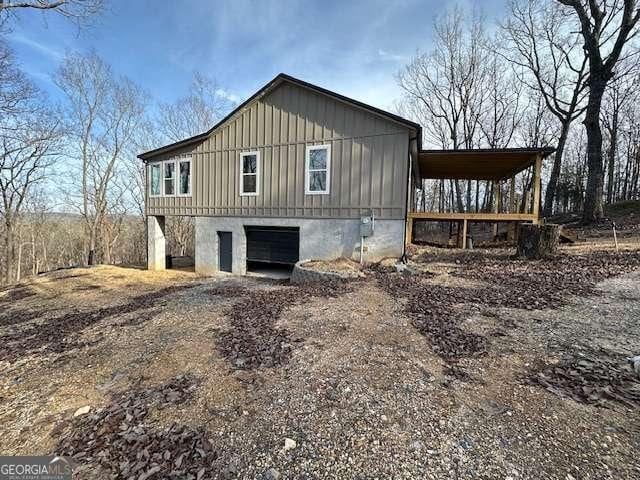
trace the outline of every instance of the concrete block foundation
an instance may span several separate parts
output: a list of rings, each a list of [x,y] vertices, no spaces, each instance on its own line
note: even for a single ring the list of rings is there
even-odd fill
[[[300,231],[299,259],[321,259],[328,260],[340,257],[359,259],[360,251],[360,219],[313,219],[249,217],[195,217],[195,271],[206,276],[219,272],[218,258],[218,231],[232,232],[233,253],[232,274],[246,275],[246,245],[245,226],[267,226],[298,227]],[[403,250],[405,227],[404,220],[376,220],[374,235],[365,239],[364,261],[374,262],[386,257],[401,257]]]

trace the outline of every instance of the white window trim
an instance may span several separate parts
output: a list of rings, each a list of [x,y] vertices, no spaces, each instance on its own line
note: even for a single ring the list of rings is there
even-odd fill
[[[184,157],[179,157],[175,159],[176,164],[174,168],[176,173],[176,182],[177,186],[176,191],[176,196],[183,197],[192,197],[192,190],[193,168],[193,164],[191,156],[186,156]],[[189,162],[189,176],[188,193],[184,194],[180,194],[180,164],[180,163]]]
[[[261,160],[259,151],[250,151],[248,152],[241,152],[239,159],[239,191],[240,196],[258,196],[260,189]],[[256,155],[256,192],[244,192],[244,188],[243,181],[245,175],[243,172],[243,157],[251,155]]]
[[[175,159],[170,159],[172,160],[167,160],[162,162],[162,190],[163,196],[168,197],[172,197],[177,196],[177,181],[176,163]],[[167,194],[164,190],[165,182],[167,179],[165,176],[165,170],[164,165],[170,164],[174,164],[173,174],[173,178],[172,178],[174,186],[173,191],[175,192],[172,194]]]
[[[149,191],[149,197],[155,198],[162,197],[163,191],[163,174],[164,176],[163,167],[163,162],[159,161],[154,162],[150,162],[148,165]],[[152,182],[151,178],[152,178],[151,170],[153,165],[158,165],[160,169],[159,188],[159,194],[152,194]]]
[[[306,147],[305,156],[305,195],[325,195],[330,193],[331,153],[331,144],[326,144],[322,145],[311,145]],[[322,171],[326,170],[326,186],[325,190],[319,191],[310,191],[310,175],[311,171],[310,166],[310,152],[313,150],[318,150],[320,149],[327,149],[327,158],[326,169],[315,169],[312,171]]]

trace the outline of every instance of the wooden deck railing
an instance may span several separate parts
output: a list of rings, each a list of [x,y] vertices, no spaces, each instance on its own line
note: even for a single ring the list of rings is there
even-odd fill
[[[461,248],[466,248],[466,240],[469,222],[475,222],[506,223],[513,222],[517,223],[524,222],[538,223],[540,217],[535,213],[477,213],[421,212],[409,212],[407,216],[406,235],[405,240],[407,244],[411,243],[413,239],[413,224],[415,220],[462,222],[462,243]]]

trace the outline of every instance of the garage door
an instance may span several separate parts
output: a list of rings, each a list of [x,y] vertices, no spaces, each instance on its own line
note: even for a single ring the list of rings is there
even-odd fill
[[[260,262],[282,264],[295,264],[299,259],[299,227],[275,227],[253,226],[246,226],[245,230],[247,241],[247,261],[254,262]]]

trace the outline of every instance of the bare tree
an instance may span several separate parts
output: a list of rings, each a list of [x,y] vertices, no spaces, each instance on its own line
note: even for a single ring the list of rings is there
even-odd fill
[[[569,8],[566,12],[573,12],[579,23],[589,66],[589,76],[588,80],[589,92],[584,123],[586,128],[588,168],[587,185],[582,221],[590,224],[603,216],[603,187],[604,183],[603,172],[602,135],[600,120],[602,100],[607,86],[615,75],[618,62],[623,56],[625,46],[638,32],[637,25],[640,18],[640,8],[635,0],[556,0]]]
[[[517,143],[523,146],[536,147],[550,147],[556,140],[555,129],[555,122],[551,112],[547,109],[545,101],[538,92],[530,89],[523,115],[523,119],[517,132]]]
[[[627,107],[622,109],[620,113],[620,121],[619,134],[621,146],[621,154],[624,160],[624,164],[620,167],[623,171],[619,180],[621,184],[618,189],[620,199],[624,200],[639,199],[640,187],[639,183],[640,177],[640,94],[637,87],[633,92],[634,98],[628,102]]]
[[[490,148],[502,148],[510,145],[518,129],[527,110],[523,103],[522,84],[505,66],[500,57],[495,52],[496,46],[487,46],[493,51],[488,54],[488,66],[487,84],[485,99],[485,110],[480,120],[480,128],[486,142]]]
[[[637,92],[640,87],[640,75],[635,61],[627,68],[623,67],[623,71],[630,73],[624,75],[620,75],[614,78],[607,87],[603,101],[605,107],[602,112],[601,118],[601,122],[605,130],[608,144],[606,158],[605,170],[607,174],[607,180],[606,203],[612,203],[615,199],[615,193],[616,187],[615,182],[616,162],[621,124],[624,109],[633,108],[630,104],[632,101],[637,100]]]
[[[173,103],[163,103],[159,104],[158,128],[160,133],[165,136],[168,141],[175,142],[204,132],[208,130],[229,111],[234,107],[234,102],[229,99],[224,90],[216,81],[198,72],[195,72],[187,95]]]
[[[5,0],[0,0],[0,23],[6,20],[8,16],[17,15],[20,11],[29,10],[36,10],[44,12],[54,12],[70,20],[80,26],[86,24],[94,17],[103,11],[107,0]]]
[[[575,34],[560,7],[547,1],[529,0],[511,0],[509,4],[509,16],[502,26],[502,31],[507,40],[506,46],[503,50],[505,57],[522,70],[521,81],[530,88],[540,93],[547,107],[560,123],[560,133],[557,140],[553,166],[546,188],[543,215],[547,216],[551,215],[559,176],[561,171],[562,159],[571,124],[577,118],[583,114],[587,72],[587,61],[579,43],[579,37]]]
[[[432,52],[420,53],[397,75],[398,82],[405,95],[406,108],[423,122],[427,142],[446,148],[464,148],[474,143],[479,124],[483,98],[481,94],[486,73],[484,44],[485,36],[481,17],[474,16],[466,32],[467,19],[460,9],[454,9],[435,22],[434,27],[436,33]]]
[[[46,239],[50,234],[52,224],[51,220],[53,209],[53,204],[52,200],[45,192],[44,188],[41,187],[31,191],[28,202],[25,209],[25,216],[28,222],[28,239],[27,244],[30,249],[30,256],[29,260],[30,266],[27,270],[30,274],[35,275],[43,269],[46,269],[48,248],[46,243]],[[19,268],[22,262],[17,262]],[[17,273],[16,278],[20,279]]]
[[[0,118],[7,116],[9,117],[20,113],[24,113],[25,110],[34,111],[36,107],[30,100],[37,96],[37,90],[34,84],[28,80],[22,71],[16,67],[14,56],[12,51],[2,39],[0,39]]]
[[[423,125],[426,143],[434,144],[442,148],[472,148],[479,145],[481,118],[483,114],[488,72],[487,65],[486,35],[484,31],[482,16],[476,14],[469,20],[460,9],[456,8],[434,22],[435,36],[432,52],[418,54],[397,76],[398,82],[404,93],[403,109]],[[459,211],[464,211],[461,190],[458,182],[450,181],[451,191],[455,193],[455,202]],[[441,193],[444,186],[441,181]]]
[[[67,102],[67,115],[71,141],[77,161],[78,176],[72,175],[72,181],[77,184],[79,195],[71,194],[69,200],[77,207],[85,222],[88,236],[88,247],[87,264],[95,264],[97,243],[102,240],[99,236],[111,208],[122,203],[123,190],[113,188],[115,181],[122,168],[123,156],[129,151],[136,131],[142,122],[147,101],[146,95],[128,79],[115,77],[106,63],[93,52],[86,55],[75,54],[67,56],[56,74],[55,81],[65,95]]]
[[[228,96],[218,82],[198,72],[195,72],[187,95],[181,98],[174,103],[160,103],[157,121],[157,132],[167,141],[172,142],[193,136],[208,130],[216,124],[236,104]],[[167,235],[170,241],[170,250],[181,256],[191,253],[193,246],[194,224],[193,218],[177,216],[168,218],[166,223]],[[132,171],[137,174],[137,179],[142,180],[136,187],[142,201],[139,207],[144,208],[144,165],[138,161],[138,165],[131,167]],[[159,139],[155,136],[145,135],[140,145],[146,144],[146,149],[151,148],[151,143],[157,143]]]
[[[60,123],[56,115],[46,106],[44,98],[22,73],[10,61],[11,53],[6,47],[2,46],[3,57],[8,60],[6,68],[0,75],[0,158],[0,213],[4,226],[4,239],[5,261],[4,281],[9,282],[15,280],[14,271],[16,267],[16,232],[19,225],[21,213],[33,189],[44,180],[49,168],[59,152],[61,134]]]
[[[134,133],[128,152],[126,155],[127,161],[124,166],[127,180],[126,189],[127,203],[133,207],[138,215],[144,220],[145,214],[145,186],[146,182],[145,173],[145,163],[136,157],[139,153],[150,150],[163,144],[163,137],[158,132],[150,118],[142,118],[139,126]]]

